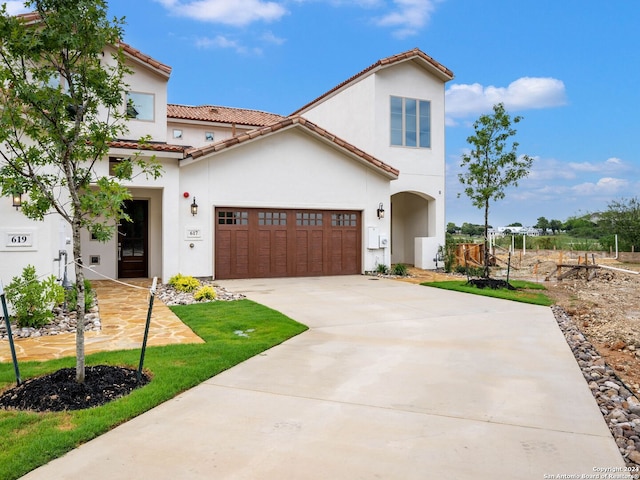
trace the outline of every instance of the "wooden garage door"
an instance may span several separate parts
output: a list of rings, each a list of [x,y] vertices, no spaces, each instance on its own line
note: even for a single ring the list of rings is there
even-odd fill
[[[361,272],[361,213],[356,211],[330,211],[271,209],[217,208],[215,212],[215,266],[216,278],[222,279],[357,274]]]

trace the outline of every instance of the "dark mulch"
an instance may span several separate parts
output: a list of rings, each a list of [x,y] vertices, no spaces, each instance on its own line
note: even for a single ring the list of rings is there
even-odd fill
[[[53,411],[76,410],[99,406],[126,395],[135,389],[149,382],[149,377],[143,373],[139,383],[137,379],[137,371],[128,368],[115,366],[100,365],[85,368],[85,381],[82,385],[75,381],[75,368],[65,368],[48,375],[27,380],[20,385],[5,391],[0,396],[0,408],[39,411]]]
[[[478,278],[476,279],[469,279],[468,283],[477,287],[481,289],[485,288],[498,289],[517,290],[506,281],[501,279],[483,278]]]

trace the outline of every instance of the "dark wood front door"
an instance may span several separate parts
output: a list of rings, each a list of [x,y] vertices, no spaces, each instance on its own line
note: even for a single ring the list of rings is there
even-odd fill
[[[118,228],[118,277],[123,278],[144,278],[148,277],[148,200],[129,200],[124,202],[124,209],[131,219],[130,222],[122,220]]]

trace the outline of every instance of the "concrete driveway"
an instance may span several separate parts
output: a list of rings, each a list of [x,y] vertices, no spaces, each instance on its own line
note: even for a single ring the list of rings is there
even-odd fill
[[[128,478],[286,479],[507,479],[585,478],[599,468],[625,467],[623,461],[550,309],[440,290],[394,281],[360,276],[316,278],[222,281],[222,285],[310,326],[310,330],[201,384],[197,387],[27,475],[26,479],[121,479]]]

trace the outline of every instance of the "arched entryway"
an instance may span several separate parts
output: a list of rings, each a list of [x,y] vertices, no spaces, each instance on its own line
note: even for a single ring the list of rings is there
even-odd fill
[[[425,194],[407,191],[394,194],[391,198],[391,264],[402,263],[426,268],[425,262],[430,263],[437,251],[437,245],[435,228],[436,224],[435,205],[435,199]]]

